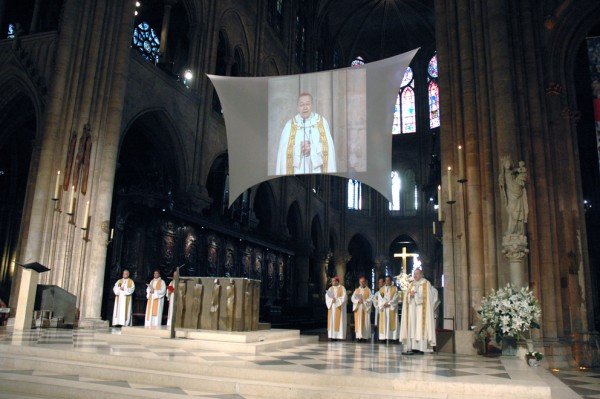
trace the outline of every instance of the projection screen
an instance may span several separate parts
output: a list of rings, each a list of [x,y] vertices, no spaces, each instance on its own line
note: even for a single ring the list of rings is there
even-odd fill
[[[267,180],[283,176],[306,174],[329,174],[358,180],[370,186],[391,200],[391,189],[390,185],[393,111],[399,87],[405,71],[418,49],[409,52],[361,66],[307,74],[271,77],[233,77],[208,75],[216,90],[222,105],[226,126],[229,161],[229,206],[248,188]]]

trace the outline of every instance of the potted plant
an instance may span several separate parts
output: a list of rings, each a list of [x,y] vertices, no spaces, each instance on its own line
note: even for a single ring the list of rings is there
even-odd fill
[[[540,352],[534,351],[528,351],[525,356],[526,361],[529,366],[534,367],[540,366],[539,365],[540,361],[542,360],[543,356]]]
[[[517,343],[526,332],[533,328],[539,328],[539,322],[541,315],[541,309],[538,301],[528,287],[519,289],[511,284],[507,284],[506,286],[495,291],[482,299],[481,307],[477,312],[481,322],[481,328],[479,331],[479,336],[484,337],[489,335],[494,337],[497,343],[502,345],[502,354],[506,356],[516,356]]]

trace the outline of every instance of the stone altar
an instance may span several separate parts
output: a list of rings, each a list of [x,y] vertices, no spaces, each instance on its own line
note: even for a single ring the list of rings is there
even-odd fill
[[[178,286],[175,291],[176,296],[175,323],[175,328],[184,328],[210,330],[235,331],[253,331],[258,330],[258,324],[260,304],[260,281],[243,278],[209,277],[180,277]]]

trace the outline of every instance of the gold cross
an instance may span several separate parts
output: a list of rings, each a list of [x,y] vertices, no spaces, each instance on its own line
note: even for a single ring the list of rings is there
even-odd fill
[[[403,247],[401,253],[394,253],[393,256],[395,258],[402,258],[402,273],[406,273],[407,263],[407,259],[408,257],[412,257],[414,259],[418,258],[419,254],[417,253],[407,253],[407,248]]]

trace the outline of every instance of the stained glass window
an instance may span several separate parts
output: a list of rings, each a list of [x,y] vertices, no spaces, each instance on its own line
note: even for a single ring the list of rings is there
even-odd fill
[[[401,194],[402,184],[401,179],[397,171],[391,171],[392,200],[389,204],[389,211],[399,211],[401,208]]]
[[[296,32],[295,55],[296,61],[301,71],[305,71],[305,57],[306,35],[306,26],[305,17],[303,11],[303,7],[301,3],[297,16],[296,14]]]
[[[364,65],[365,63],[364,59],[360,56],[357,56],[351,63],[351,67],[358,67]]]
[[[415,94],[414,87],[414,78],[412,69],[408,67],[403,77],[394,109],[394,113],[392,130],[392,134],[411,133],[416,132]]]
[[[160,41],[154,30],[150,26],[147,22],[143,22],[134,28],[132,43],[148,61],[154,62],[158,62],[159,55]]]
[[[283,11],[283,0],[269,0],[269,17],[271,26],[280,34],[282,33]]]
[[[361,182],[357,180],[349,179],[348,182],[348,198],[347,205],[348,209],[357,210],[362,210],[362,186]]]
[[[430,128],[436,128],[440,126],[439,94],[438,76],[438,72],[437,55],[434,55],[431,59],[428,65],[428,87],[429,109]]]
[[[14,39],[15,35],[15,25],[13,24],[9,24],[8,27],[7,38],[10,39]]]

